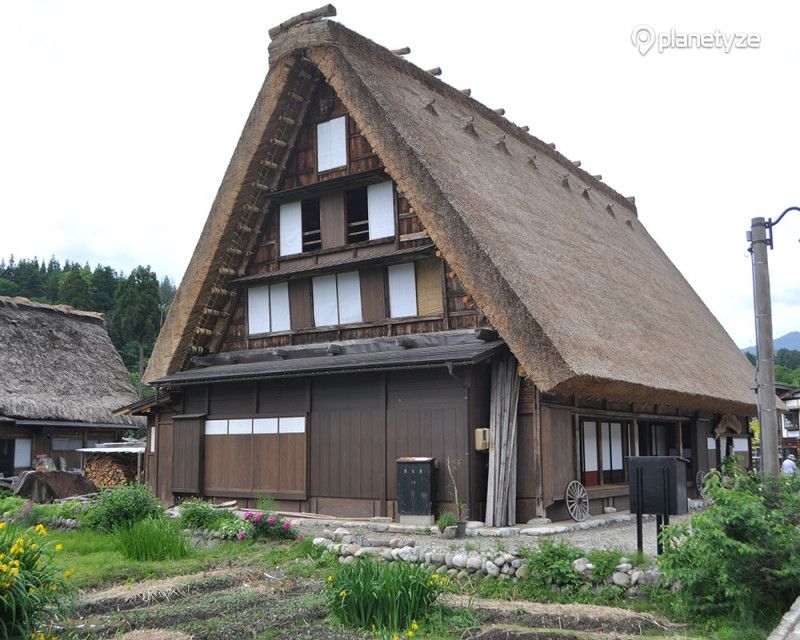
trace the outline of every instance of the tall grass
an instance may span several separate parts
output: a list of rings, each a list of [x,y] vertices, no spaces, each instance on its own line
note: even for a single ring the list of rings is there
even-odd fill
[[[434,573],[424,566],[400,562],[382,564],[370,559],[361,559],[356,562],[343,566],[334,574],[328,576],[326,594],[330,610],[339,621],[347,625],[368,629],[396,631],[412,628],[431,610],[436,600],[448,581],[446,577]]]
[[[138,561],[174,560],[186,557],[191,553],[191,546],[181,532],[166,517],[150,517],[118,530],[116,534],[120,552],[128,559]]]

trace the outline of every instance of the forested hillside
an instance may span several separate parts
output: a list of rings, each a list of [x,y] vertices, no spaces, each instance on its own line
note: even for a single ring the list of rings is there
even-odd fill
[[[8,261],[0,259],[0,295],[25,297],[38,302],[53,304],[65,304],[80,309],[105,313],[107,328],[113,342],[131,375],[132,382],[138,383],[140,348],[144,358],[145,367],[164,318],[176,291],[174,283],[166,276],[160,280],[149,266],[138,266],[128,275],[109,266],[98,265],[92,269],[88,264],[82,265],[67,260],[62,265],[54,256],[46,263],[35,258],[16,261],[12,255]]]
[[[779,349],[775,354],[775,374],[776,382],[796,387],[800,387],[800,351],[787,349]],[[744,353],[755,366],[756,363],[756,356],[748,352]]]

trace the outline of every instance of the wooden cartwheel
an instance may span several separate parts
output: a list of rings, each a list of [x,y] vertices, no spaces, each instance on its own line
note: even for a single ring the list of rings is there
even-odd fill
[[[565,500],[568,511],[570,515],[574,520],[579,522],[585,520],[589,514],[589,499],[585,487],[578,480],[573,480],[568,485],[565,492]]]

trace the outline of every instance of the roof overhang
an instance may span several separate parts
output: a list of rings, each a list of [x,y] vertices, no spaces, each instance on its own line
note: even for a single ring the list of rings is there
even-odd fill
[[[374,372],[391,370],[467,366],[479,363],[507,348],[502,340],[483,341],[475,340],[457,344],[444,344],[406,348],[402,344],[390,349],[372,351],[342,352],[335,354],[316,355],[211,366],[186,370],[151,381],[156,385],[189,385],[213,382],[313,376],[361,372]]]

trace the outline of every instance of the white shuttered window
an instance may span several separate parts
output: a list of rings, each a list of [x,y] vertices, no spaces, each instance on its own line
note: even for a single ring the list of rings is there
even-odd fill
[[[389,296],[390,317],[395,318],[413,316],[417,316],[417,303],[415,269],[414,262],[388,266]]]
[[[14,460],[14,468],[26,468],[31,466],[32,458],[32,439],[15,439]]]
[[[317,125],[317,171],[321,172],[340,167],[345,166],[347,162],[347,150],[346,117],[342,116]]]
[[[283,331],[291,329],[289,304],[288,283],[278,283],[278,284],[253,287],[248,289],[248,334],[254,334]]]
[[[370,240],[393,236],[395,235],[395,221],[393,184],[390,180],[377,184],[369,185],[367,189],[368,215],[369,236]]]
[[[362,322],[362,317],[361,293],[359,271],[341,273],[337,275],[337,292],[339,316],[339,324]]]
[[[315,326],[325,326],[362,322],[362,313],[359,271],[314,277],[312,281],[314,316]]]
[[[325,326],[338,324],[337,296],[336,291],[336,275],[325,275],[312,278],[313,300],[314,316],[315,326]]]
[[[296,254],[302,252],[302,218],[301,201],[281,205],[279,218],[280,244],[280,256]]]

